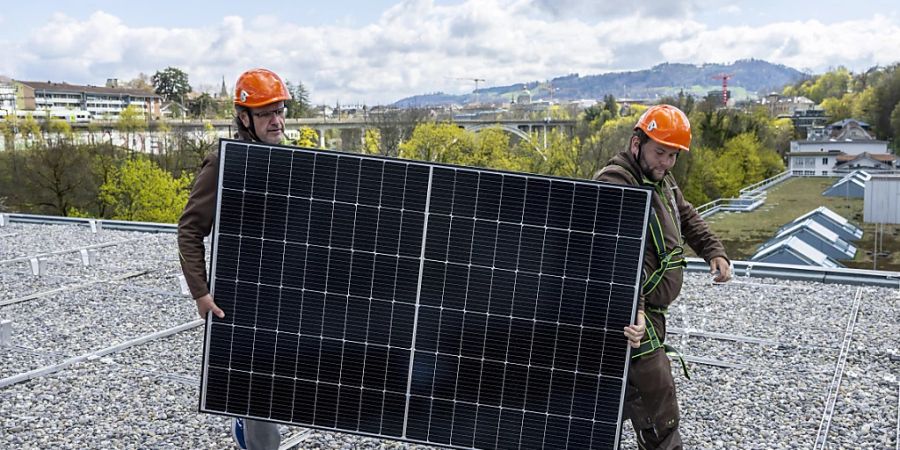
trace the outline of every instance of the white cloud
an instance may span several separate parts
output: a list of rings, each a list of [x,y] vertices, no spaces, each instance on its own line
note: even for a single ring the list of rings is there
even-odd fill
[[[665,43],[660,46],[663,56],[670,61],[694,62],[703,61],[730,61],[751,57],[763,59],[801,69],[806,68],[817,71],[842,65],[859,70],[875,64],[887,64],[900,61],[900,25],[895,21],[876,14],[872,19],[828,24],[813,20],[802,22],[782,22],[759,27],[726,27],[698,32],[687,39]]]
[[[0,60],[0,72],[16,78],[97,84],[114,77],[126,80],[170,66],[185,69],[194,85],[219,86],[223,75],[229,85],[244,69],[267,66],[290,80],[306,83],[315,102],[390,102],[409,95],[439,91],[455,93],[471,92],[474,83],[456,78],[487,78],[486,86],[541,80],[576,72],[583,75],[615,70],[638,70],[662,62],[725,62],[751,57],[819,71],[841,64],[856,70],[900,60],[900,27],[896,18],[876,15],[870,20],[826,24],[816,21],[774,23],[757,28],[726,26],[714,28],[695,19],[697,1],[642,2],[635,9],[621,8],[621,2],[576,0],[470,0],[454,6],[436,5],[430,0],[405,0],[386,10],[376,22],[362,26],[350,26],[351,20],[328,26],[300,26],[277,16],[225,17],[212,26],[192,28],[134,27],[109,14],[97,11],[82,21],[57,14],[23,41],[2,43],[12,56]]]

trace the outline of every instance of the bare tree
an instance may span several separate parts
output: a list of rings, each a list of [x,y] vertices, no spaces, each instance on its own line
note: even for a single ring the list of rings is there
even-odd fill
[[[425,109],[395,109],[386,111],[368,116],[374,127],[379,131],[380,139],[379,151],[381,155],[395,157],[399,156],[399,148],[401,143],[409,139],[418,124],[427,121],[431,116],[430,111]]]

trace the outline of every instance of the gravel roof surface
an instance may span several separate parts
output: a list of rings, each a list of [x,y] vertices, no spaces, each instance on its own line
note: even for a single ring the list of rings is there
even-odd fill
[[[687,274],[683,293],[670,310],[668,341],[688,356],[735,364],[737,369],[689,362],[691,380],[685,379],[678,364],[672,364],[682,413],[681,431],[687,448],[740,448],[763,449],[812,448],[820,426],[856,295],[861,300],[828,435],[828,449],[896,448],[900,354],[896,341],[900,316],[900,291],[883,288],[848,286],[770,279],[737,279],[725,285],[714,285],[706,274]],[[85,268],[77,251],[47,256],[46,275],[34,277],[27,263],[0,264],[0,301],[24,300],[0,307],[0,319],[13,321],[12,342],[0,347],[0,380],[196,320],[195,304],[180,293],[175,235],[105,230],[93,234],[88,227],[12,224],[0,230],[0,261],[99,244],[117,243],[97,250],[97,263]],[[233,448],[227,418],[197,413],[203,329],[194,328],[69,366],[58,372],[0,388],[0,448],[44,449],[121,448]],[[297,448],[421,448],[427,447],[324,431],[312,431]],[[629,423],[623,427],[622,449],[636,449]],[[731,341],[703,334],[714,333],[756,338],[761,342]],[[305,430],[284,426],[283,435],[292,436]]]

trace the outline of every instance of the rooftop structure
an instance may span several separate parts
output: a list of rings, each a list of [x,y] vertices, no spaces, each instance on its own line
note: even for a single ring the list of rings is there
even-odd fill
[[[227,419],[197,412],[203,336],[193,302],[181,293],[175,237],[170,226],[137,225],[143,229],[169,232],[158,233],[112,230],[112,224],[95,222],[94,227],[12,222],[0,227],[0,317],[11,331],[0,347],[0,448],[232,448]],[[706,273],[688,273],[682,295],[670,309],[667,341],[686,354],[693,379],[687,381],[675,363],[673,370],[683,408],[682,433],[690,448],[717,448],[717,440],[753,448],[788,448],[799,442],[825,441],[832,448],[893,448],[896,438],[900,354],[890,333],[900,302],[897,288],[823,283],[827,276],[855,276],[867,271],[808,269],[807,281],[755,277],[785,267],[736,262],[739,276],[729,284],[713,284]],[[286,448],[396,448],[394,443],[325,431],[283,427]],[[634,449],[633,439],[627,430],[622,448]],[[705,267],[701,261],[691,260],[698,271]],[[43,275],[34,275],[34,259]]]
[[[822,206],[811,211],[799,217],[790,223],[785,225],[779,229],[776,235],[800,222],[810,219],[814,220],[826,228],[834,232],[844,240],[850,242],[862,239],[863,231],[851,223],[845,218],[826,207]]]
[[[834,232],[821,225],[813,219],[807,219],[800,222],[794,222],[792,226],[781,231],[771,240],[759,247],[757,255],[771,247],[785,244],[788,239],[795,237],[832,259],[836,260],[851,259],[856,255],[857,247],[843,240]]]

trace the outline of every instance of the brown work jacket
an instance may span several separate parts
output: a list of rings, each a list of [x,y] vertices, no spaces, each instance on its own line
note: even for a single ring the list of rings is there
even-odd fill
[[[210,153],[204,158],[197,175],[186,206],[179,220],[177,237],[181,267],[192,297],[196,299],[209,293],[205,254],[204,238],[212,232],[216,208],[219,161],[218,153]]]
[[[191,294],[194,300],[209,293],[208,279],[206,267],[204,238],[211,234],[215,216],[216,207],[219,161],[217,151],[207,155],[202,162],[197,175],[187,203],[179,220],[177,237],[181,267]],[[242,127],[237,127],[239,131],[234,137],[240,140],[249,141],[256,141]]]
[[[671,174],[667,174],[663,181],[654,185],[654,190],[651,201],[653,210],[659,218],[661,224],[667,250],[671,250],[677,246],[687,243],[693,251],[708,263],[715,257],[722,257],[728,259],[723,245],[690,203],[686,201]],[[640,185],[644,179],[638,162],[630,151],[623,151],[616,155],[608,162],[607,166],[618,166],[625,170],[630,176],[624,174],[619,170],[601,169],[594,178],[600,181],[628,185]],[[683,268],[667,271],[656,288],[645,297],[641,297],[638,309],[644,309],[644,303],[657,307],[668,307],[680,294],[683,281]],[[643,280],[660,267],[660,260],[648,229],[643,260]]]

